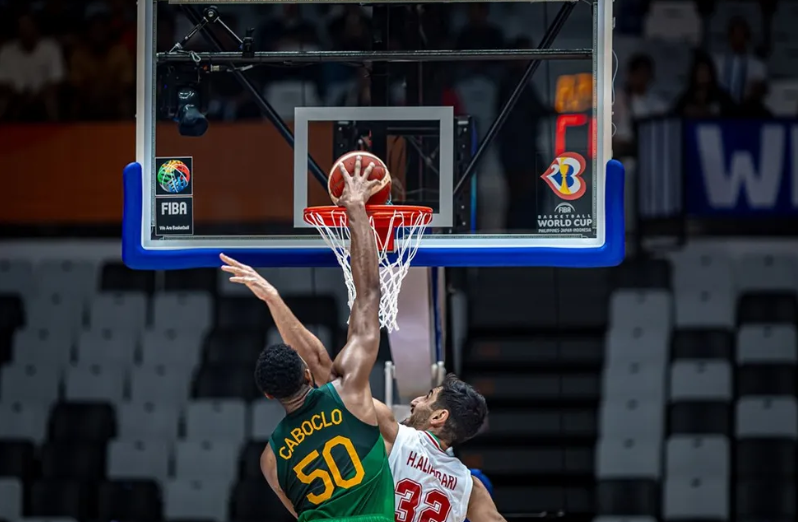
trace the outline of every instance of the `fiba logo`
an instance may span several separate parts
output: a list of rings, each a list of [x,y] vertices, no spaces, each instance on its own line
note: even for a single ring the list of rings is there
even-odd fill
[[[177,160],[169,160],[160,166],[157,173],[157,181],[160,187],[166,192],[174,194],[180,193],[188,187],[191,177],[190,169],[183,161]]]
[[[571,214],[575,212],[574,208],[571,204],[567,203],[561,203],[555,207],[554,212],[556,214]]]

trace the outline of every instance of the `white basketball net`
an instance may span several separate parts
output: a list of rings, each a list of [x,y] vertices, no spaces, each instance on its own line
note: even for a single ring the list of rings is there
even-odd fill
[[[428,216],[422,212],[415,212],[406,215],[397,211],[389,222],[388,233],[395,234],[394,252],[387,252],[387,238],[380,238],[371,216],[370,222],[377,248],[379,266],[381,294],[379,312],[380,326],[391,332],[399,329],[397,321],[398,307],[398,297],[402,283],[418,250],[423,233],[427,226]],[[327,225],[319,213],[306,214],[306,221],[314,226],[334,253],[343,271],[348,293],[348,305],[351,309],[356,296],[356,292],[351,268],[349,247],[351,236],[344,214],[333,216],[339,221],[333,225]]]

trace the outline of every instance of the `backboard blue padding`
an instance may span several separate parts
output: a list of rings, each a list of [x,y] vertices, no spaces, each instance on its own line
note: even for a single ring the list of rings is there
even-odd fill
[[[618,265],[623,260],[625,251],[624,196],[624,168],[618,160],[610,160],[607,165],[605,205],[605,244],[601,247],[577,249],[543,247],[499,248],[421,248],[413,261],[413,266],[534,266],[586,268]],[[132,163],[123,170],[124,204],[122,228],[122,255],[124,263],[132,269],[159,270],[219,267],[221,249],[209,248],[168,250],[146,249],[142,247],[142,211],[143,195],[141,164]],[[312,249],[259,249],[255,248],[227,249],[226,253],[247,264],[259,267],[334,267],[338,264],[334,254],[326,246]]]

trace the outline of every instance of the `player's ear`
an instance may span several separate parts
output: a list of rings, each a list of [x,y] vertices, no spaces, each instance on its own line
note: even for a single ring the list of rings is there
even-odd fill
[[[430,417],[430,423],[431,427],[442,428],[446,423],[448,419],[449,415],[449,411],[445,409],[438,409],[433,411]]]
[[[317,387],[312,374],[311,370],[307,367],[304,372],[304,376],[305,382],[314,388]]]

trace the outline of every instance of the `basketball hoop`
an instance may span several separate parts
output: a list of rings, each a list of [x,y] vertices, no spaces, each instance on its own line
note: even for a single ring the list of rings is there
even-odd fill
[[[402,282],[418,249],[425,229],[432,219],[432,209],[428,207],[416,206],[382,205],[367,205],[366,209],[376,242],[379,265],[381,293],[379,315],[380,325],[390,331],[397,330],[398,297]],[[315,227],[327,244],[335,254],[339,264],[343,270],[348,293],[348,304],[351,309],[356,295],[350,260],[350,241],[351,237],[345,208],[337,206],[307,207],[304,212],[304,220]]]

